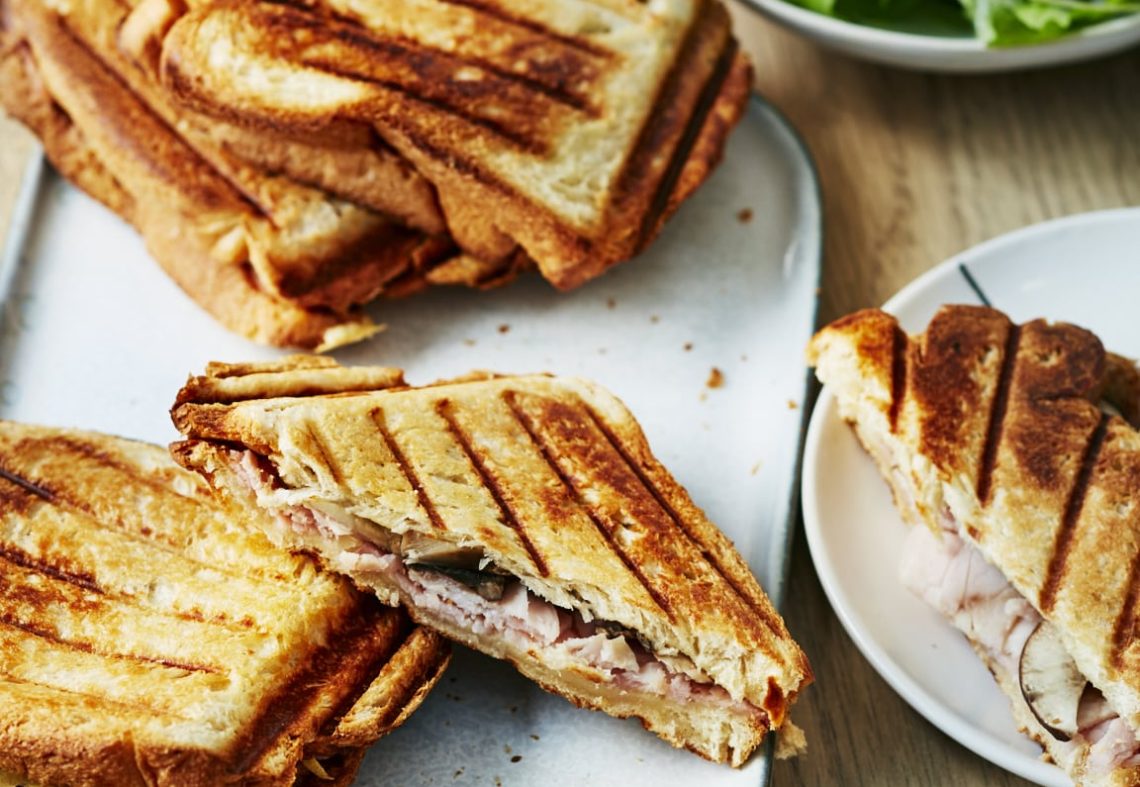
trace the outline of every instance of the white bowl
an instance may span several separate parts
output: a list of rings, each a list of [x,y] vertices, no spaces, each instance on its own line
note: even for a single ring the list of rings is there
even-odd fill
[[[1049,42],[1019,46],[991,48],[971,36],[931,35],[893,31],[847,21],[815,12],[794,4],[788,0],[742,0],[748,5],[773,20],[819,43],[850,55],[882,64],[929,71],[964,73],[998,72],[1057,65],[1101,57],[1140,45],[1140,14],[1134,14],[1093,25]]]

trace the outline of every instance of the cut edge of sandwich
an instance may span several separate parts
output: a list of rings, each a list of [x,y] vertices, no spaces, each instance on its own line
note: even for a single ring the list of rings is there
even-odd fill
[[[294,476],[271,446],[251,447],[261,441],[250,431],[246,439],[209,439],[225,409],[259,389],[283,397],[407,388],[397,370],[326,368],[303,368],[292,389],[273,374],[247,367],[247,377],[192,377],[174,409],[174,421],[191,439],[171,446],[177,461],[206,475],[216,487],[267,513],[258,523],[278,545],[317,554],[322,563],[376,592],[384,603],[405,605],[415,620],[473,648],[513,663],[526,677],[580,705],[621,717],[635,716],[665,740],[715,761],[741,766],[770,730],[780,730],[781,755],[790,756],[805,748],[802,733],[786,718],[788,706],[811,680],[811,669],[768,604],[767,613],[779,621],[772,654],[744,651],[731,630],[722,639],[697,639],[694,626],[688,647],[670,626],[603,588],[577,584],[567,590],[566,578],[542,576],[512,556],[473,541],[457,542],[454,535],[401,522],[392,529],[369,517],[335,488],[295,490],[280,479]],[[558,381],[588,398],[605,420],[626,425],[633,419],[617,400],[584,381]],[[698,510],[648,452],[639,428],[634,425],[636,458],[659,485],[666,476],[666,495],[682,495],[685,517]],[[731,564],[728,572],[748,571],[728,541],[701,516],[695,523],[709,551]],[[424,554],[464,553],[456,562],[478,560],[462,568],[433,566]],[[429,388],[472,382],[527,380],[477,373],[463,380],[439,382]],[[750,574],[735,579],[748,590],[763,594]],[[268,408],[288,407],[289,397],[268,401]],[[552,378],[530,378],[549,385]]]
[[[1017,727],[1043,747],[1048,758],[1082,785],[1140,785],[1140,744],[1136,739],[1140,694],[1117,675],[1108,675],[1095,649],[1041,612],[1037,592],[1018,577],[1007,577],[1001,566],[1005,563],[978,534],[986,530],[986,513],[969,478],[947,472],[903,437],[906,406],[899,396],[907,388],[911,353],[921,352],[913,344],[923,337],[908,336],[894,317],[877,309],[866,309],[841,318],[817,333],[809,343],[806,356],[821,382],[833,393],[838,413],[849,426],[885,480],[902,519],[910,526],[899,579],[964,635],[1008,699]],[[1102,694],[1086,713],[1083,699],[1080,730],[1070,737],[1048,726],[1029,704],[1019,679],[1025,643],[1039,630],[1051,637],[1061,638],[1065,652],[1091,688]],[[970,571],[992,571],[993,597],[1002,603],[1003,627],[998,637],[972,618],[977,610],[966,605],[956,611],[937,604],[931,572],[906,563],[924,556],[944,561],[972,561]],[[1109,354],[1109,377],[1089,392],[1089,408],[1097,409],[1096,396],[1120,395],[1120,411],[1133,410],[1140,391],[1134,366],[1127,359]],[[967,306],[943,306],[930,324],[939,319],[1007,318],[995,309]],[[1117,722],[1127,726],[1126,740],[1099,738],[1095,742],[1083,736],[1094,727]],[[1132,429],[1123,420],[1117,419],[1116,428]],[[1109,732],[1119,734],[1123,726]]]

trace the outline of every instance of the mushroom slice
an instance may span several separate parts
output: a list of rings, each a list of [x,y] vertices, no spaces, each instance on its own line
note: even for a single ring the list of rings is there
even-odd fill
[[[1052,624],[1042,621],[1027,639],[1019,663],[1019,681],[1022,694],[1031,711],[1046,731],[1057,740],[1068,741],[1078,732],[1078,711],[1087,681],[1064,646],[1056,629]]]

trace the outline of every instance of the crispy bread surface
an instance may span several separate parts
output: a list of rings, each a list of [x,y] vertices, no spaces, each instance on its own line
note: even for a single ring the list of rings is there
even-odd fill
[[[308,560],[276,549],[241,521],[246,514],[217,501],[200,478],[177,467],[162,448],[101,435],[0,422],[0,598],[0,768],[37,783],[97,785],[228,784],[288,785],[307,775],[297,768],[303,759],[323,764],[344,783],[356,769],[363,748],[402,721],[439,677],[449,655],[436,634],[412,626],[404,614],[381,606]]]
[[[246,400],[212,390],[233,376],[191,378],[178,397],[172,418],[189,440],[174,447],[175,458],[236,495],[249,496],[231,470],[235,445],[252,451],[270,464],[290,501],[338,510],[395,533],[416,532],[457,544],[476,544],[535,594],[564,609],[586,609],[593,618],[615,622],[644,636],[656,653],[681,653],[736,699],[743,698],[766,711],[769,725],[747,729],[718,710],[685,722],[668,702],[656,707],[598,686],[601,676],[590,681],[558,670],[511,644],[455,628],[426,609],[411,609],[414,618],[489,654],[514,661],[525,674],[578,703],[622,715],[636,715],[674,744],[689,746],[714,759],[742,762],[767,731],[784,723],[788,705],[811,678],[809,665],[739,554],[653,456],[635,419],[616,398],[591,382],[545,376],[503,377],[484,375],[418,388],[407,388],[397,370],[331,367],[313,370],[303,358],[298,369],[249,370],[242,387]],[[400,600],[395,587],[375,576],[352,571],[351,556],[321,538],[285,534],[292,544],[322,551],[328,565],[372,583],[389,604]],[[315,377],[344,375],[387,383],[368,392],[344,378],[340,394]],[[255,385],[274,398],[258,398]]]
[[[163,41],[163,80],[185,103],[220,119],[256,127],[316,133],[346,121],[366,123],[435,186],[450,233],[464,250],[481,259],[499,259],[521,247],[557,287],[572,288],[643,249],[656,233],[663,219],[708,174],[747,98],[750,73],[732,38],[725,9],[715,0],[674,0],[654,5],[497,2],[454,3],[407,1],[386,5],[383,13],[343,0],[328,0],[299,7],[256,2],[218,2],[179,18]]]
[[[963,534],[1057,630],[1080,669],[1134,729],[1140,728],[1140,638],[1136,627],[1140,583],[1140,435],[1130,423],[1099,408],[1102,396],[1114,401],[1122,412],[1133,410],[1138,392],[1135,369],[1118,356],[1107,356],[1098,338],[1080,327],[1038,320],[1018,326],[998,311],[981,307],[945,306],[935,315],[923,335],[907,336],[894,318],[874,309],[856,313],[825,328],[812,341],[807,354],[821,379],[835,392],[841,415],[851,423],[888,478],[898,472],[915,494],[900,494],[895,481],[896,500],[909,520],[936,528],[946,512],[962,525]],[[1017,680],[998,677],[1004,688]]]

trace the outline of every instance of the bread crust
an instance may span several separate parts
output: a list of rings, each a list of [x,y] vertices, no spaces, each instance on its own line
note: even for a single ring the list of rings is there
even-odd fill
[[[1140,643],[1136,634],[1140,575],[1140,510],[1133,499],[1140,486],[1140,433],[1122,418],[1102,412],[1097,402],[1106,390],[1129,402],[1138,394],[1118,357],[1113,377],[1100,340],[1077,326],[1038,320],[1016,326],[1002,313],[981,307],[945,306],[935,315],[924,334],[895,341],[901,332],[894,318],[877,311],[861,312],[825,328],[812,341],[807,354],[823,380],[835,389],[843,416],[858,423],[867,444],[886,443],[918,496],[909,518],[934,527],[948,515],[961,524],[965,536],[1056,629],[1079,668],[1134,730],[1140,728]],[[900,358],[905,370],[905,385],[890,385]],[[899,414],[892,428],[890,413]]]
[[[363,748],[402,722],[438,680],[450,654],[437,634],[414,627],[402,612],[385,608],[300,557],[283,554],[239,523],[244,514],[217,501],[201,479],[178,468],[160,447],[89,433],[0,422],[0,640],[0,769],[44,785],[288,785],[294,782],[301,759],[328,758],[342,779],[353,772]]]
[[[501,259],[521,248],[557,288],[573,288],[646,247],[668,214],[711,172],[747,99],[750,72],[731,39],[727,14],[716,0],[678,3],[651,21],[636,9],[621,24],[641,27],[639,41],[655,45],[651,56],[611,50],[587,37],[555,33],[548,20],[513,21],[512,13],[490,2],[449,8],[449,24],[471,21],[482,34],[437,47],[415,40],[432,36],[416,26],[399,27],[399,9],[390,12],[397,21],[363,18],[332,0],[302,9],[251,3],[222,3],[181,18],[163,42],[163,81],[186,105],[228,122],[320,134],[330,122],[364,121],[435,186],[450,233],[468,253],[486,260]],[[243,82],[211,69],[210,55],[224,38],[227,55],[260,68],[289,70],[299,82],[318,80],[329,88],[313,104],[276,94],[252,78]],[[605,121],[614,127],[593,143],[615,146],[613,160],[589,161],[589,149],[575,173],[563,173],[576,133]],[[619,71],[653,61],[655,70],[641,95],[616,96]],[[554,197],[560,183],[598,178],[606,182],[583,197]],[[513,39],[520,59],[499,62]],[[529,53],[545,49],[553,63],[539,62]],[[483,214],[473,220],[465,206],[479,205]],[[497,104],[493,115],[483,112],[487,104]],[[298,36],[269,33],[296,29]]]
[[[175,458],[235,494],[249,494],[233,476],[228,455],[236,445],[264,457],[286,488],[319,505],[328,504],[395,532],[414,531],[460,543],[476,543],[534,593],[564,608],[588,608],[592,617],[616,622],[644,636],[657,652],[682,654],[735,697],[764,710],[772,729],[783,723],[789,704],[812,677],[808,663],[740,556],[655,458],[635,420],[618,400],[591,382],[545,376],[486,376],[416,388],[401,385],[365,392],[352,379],[375,379],[380,371],[361,367],[321,371],[341,374],[342,393],[307,394],[310,382],[293,371],[258,376],[269,399],[260,398],[251,374],[245,400],[211,401],[200,393],[211,385],[202,379],[192,380],[179,396],[171,417],[189,440],[174,447]],[[493,640],[477,641],[416,609],[420,620],[492,655],[524,660],[527,654],[509,654]],[[294,547],[321,549],[320,535],[311,541],[291,542]],[[395,601],[396,587],[378,587],[382,599]],[[337,570],[347,570],[336,561],[336,545],[325,556]],[[539,663],[520,670],[538,675],[545,668]],[[701,745],[706,753],[737,751]]]

